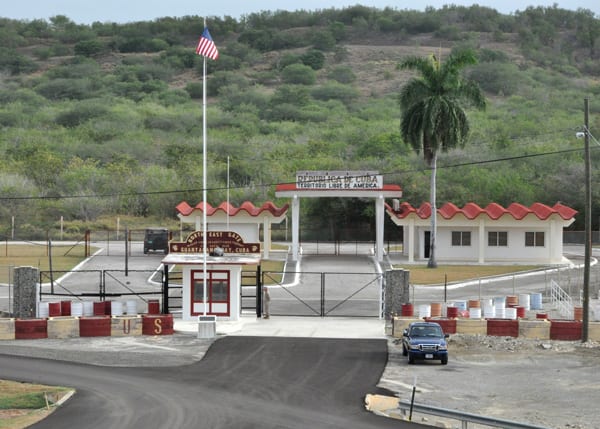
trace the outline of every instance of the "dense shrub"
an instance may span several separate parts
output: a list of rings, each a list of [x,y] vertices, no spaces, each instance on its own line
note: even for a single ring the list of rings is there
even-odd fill
[[[318,70],[322,69],[325,62],[325,58],[324,54],[320,51],[315,49],[312,49],[303,54],[300,58],[303,64],[309,66],[314,70]]]
[[[74,47],[74,53],[81,56],[92,57],[101,53],[105,50],[104,44],[100,41],[96,39],[86,40],[77,43]]]
[[[94,119],[105,115],[108,111],[104,101],[90,101],[78,103],[68,110],[58,114],[56,118],[56,123],[62,126],[70,128],[75,127],[91,119]]]
[[[294,64],[287,66],[282,70],[281,75],[283,82],[289,84],[296,84],[311,85],[315,83],[316,79],[316,74],[314,70],[310,67],[302,64]]]
[[[348,105],[358,98],[359,94],[357,89],[349,85],[341,84],[337,82],[329,82],[325,84],[314,88],[311,92],[312,97],[316,99],[325,101],[330,100],[338,100]]]
[[[29,73],[37,70],[38,68],[35,62],[31,60],[27,57],[17,52],[16,50],[3,47],[0,47],[0,70],[14,74]]]

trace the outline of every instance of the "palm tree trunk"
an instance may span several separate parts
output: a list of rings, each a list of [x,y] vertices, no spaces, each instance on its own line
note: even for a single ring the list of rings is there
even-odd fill
[[[430,218],[431,222],[430,245],[430,250],[428,264],[428,268],[437,268],[437,263],[435,255],[436,247],[437,223],[436,193],[436,184],[437,162],[437,152],[433,152],[430,166],[431,166],[430,195],[431,214]]]

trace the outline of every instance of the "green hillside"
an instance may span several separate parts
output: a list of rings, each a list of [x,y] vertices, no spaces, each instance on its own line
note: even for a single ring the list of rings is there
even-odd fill
[[[450,201],[460,206],[471,201],[480,205],[541,202],[552,205],[558,201],[583,211],[583,140],[574,137],[583,124],[583,99],[590,98],[590,132],[600,139],[600,20],[589,10],[568,11],[557,7],[531,7],[509,16],[488,8],[450,6],[423,12],[355,6],[351,8],[288,12],[260,12],[237,20],[230,17],[210,17],[209,28],[221,55],[217,61],[207,60],[208,202],[215,205],[226,199],[229,160],[229,199],[236,205],[248,200],[258,204],[274,199],[274,184],[293,181],[297,170],[378,170],[386,182],[402,185],[405,200],[416,206],[428,200],[429,174],[420,156],[400,139],[398,93],[411,74],[396,67],[408,55],[447,57],[454,49],[475,48],[480,62],[465,72],[484,89],[488,103],[487,111],[468,111],[472,133],[465,147],[441,154],[438,164],[438,204]],[[166,18],[149,22],[76,24],[63,15],[48,20],[18,21],[0,18],[0,237],[11,237],[14,216],[16,239],[45,238],[64,218],[67,236],[80,237],[85,229],[108,227],[118,215],[132,225],[175,223],[174,208],[182,199],[196,205],[202,194],[202,59],[193,52],[202,27],[202,17]],[[328,199],[303,201],[303,229],[341,230],[368,229],[373,207],[369,201]],[[594,186],[593,205],[594,229],[599,227],[600,195]],[[593,143],[592,166],[599,165],[599,144]],[[319,218],[323,206],[335,216],[335,220]],[[583,218],[579,216],[573,228],[583,230]],[[593,180],[597,184],[598,174],[594,167]]]

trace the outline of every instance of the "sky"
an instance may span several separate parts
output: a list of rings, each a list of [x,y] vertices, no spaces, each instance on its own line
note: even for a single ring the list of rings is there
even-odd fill
[[[427,5],[437,9],[447,4],[451,4],[469,6],[475,4],[492,8],[504,14],[509,14],[525,9],[529,6],[541,6],[550,7],[555,4],[560,8],[575,10],[582,8],[592,10],[596,16],[600,16],[600,0],[534,0],[530,2],[519,0],[489,0],[471,1],[451,0],[447,1],[437,0],[427,0],[416,5],[414,1],[372,0],[357,0],[353,1],[335,0],[235,0],[202,1],[198,0],[101,0],[9,0],[3,2],[0,12],[0,17],[22,20],[46,19],[58,15],[65,15],[77,24],[90,24],[94,22],[109,22],[122,23],[140,21],[151,21],[157,18],[190,16],[221,17],[228,16],[238,19],[243,16],[254,12],[284,10],[290,11],[301,10],[315,10],[333,8],[344,8],[359,4],[370,7],[380,8],[391,7],[398,10],[423,10]]]

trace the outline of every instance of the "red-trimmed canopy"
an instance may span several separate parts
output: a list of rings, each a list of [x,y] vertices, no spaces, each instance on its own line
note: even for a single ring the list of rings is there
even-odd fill
[[[235,216],[243,210],[251,216],[255,217],[267,212],[273,216],[278,217],[286,213],[289,207],[287,203],[283,206],[279,208],[273,202],[265,202],[261,207],[256,207],[252,202],[246,201],[237,208],[229,203],[223,201],[219,206],[215,207],[206,202],[206,215],[211,216],[220,211],[221,211],[231,217]],[[204,209],[204,202],[200,202],[194,207],[190,206],[187,202],[184,201],[175,206],[178,213],[184,216],[189,216],[196,210],[202,212]]]
[[[578,212],[571,208],[560,203],[557,203],[551,207],[541,203],[535,203],[528,207],[518,203],[511,203],[507,209],[496,203],[491,203],[484,209],[474,203],[467,203],[462,209],[451,203],[446,203],[441,207],[437,209],[439,215],[446,219],[450,219],[458,214],[462,214],[469,219],[474,219],[481,215],[485,215],[494,220],[498,219],[503,215],[507,214],[519,221],[529,214],[533,214],[541,220],[545,220],[554,214],[558,214],[562,219],[567,220],[572,219]],[[386,210],[402,220],[413,213],[422,219],[430,218],[431,214],[431,207],[430,203],[423,203],[419,208],[415,208],[406,202],[402,202],[398,211],[394,211],[390,206],[386,204]]]

